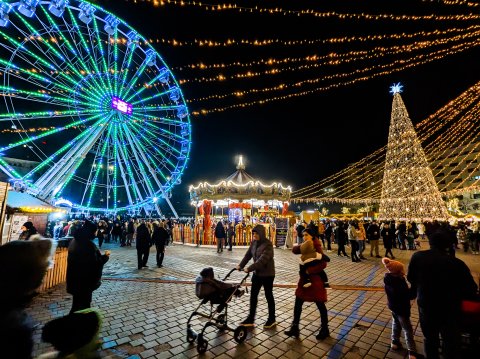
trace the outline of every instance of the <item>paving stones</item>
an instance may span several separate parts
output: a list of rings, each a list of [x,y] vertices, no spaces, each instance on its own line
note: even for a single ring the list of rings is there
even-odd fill
[[[386,299],[382,288],[384,271],[379,259],[370,259],[354,264],[349,259],[332,255],[327,271],[331,285],[374,288],[374,291],[356,290],[329,290],[327,307],[329,311],[331,337],[321,341],[314,339],[320,327],[319,313],[315,305],[311,303],[304,304],[300,326],[300,339],[288,338],[282,333],[292,324],[295,285],[298,279],[298,258],[288,251],[275,249],[276,274],[274,293],[276,301],[278,326],[265,330],[261,327],[269,315],[263,290],[260,294],[255,328],[249,329],[246,341],[240,345],[235,342],[232,333],[209,328],[204,336],[209,342],[204,358],[393,358],[404,358],[406,353],[398,353],[389,351],[391,316],[386,306]],[[193,282],[203,267],[213,266],[216,276],[223,278],[243,257],[245,249],[238,248],[218,254],[214,248],[199,248],[177,245],[167,247],[163,268],[136,269],[136,252],[134,248],[105,245],[112,251],[111,258],[105,268],[103,284],[93,295],[93,305],[99,308],[103,316],[102,336],[103,340],[102,353],[103,358],[192,358],[198,356],[195,345],[186,342],[186,322],[199,303]],[[35,298],[28,311],[39,325],[35,333],[35,355],[53,350],[41,340],[41,327],[49,320],[67,314],[71,306],[71,296],[65,293],[65,286],[60,286]],[[245,318],[249,307],[249,293],[231,302],[228,309],[228,323],[234,327]],[[422,348],[422,336],[418,322],[418,312],[415,305],[412,309],[412,321],[418,348]],[[477,256],[468,256],[467,264],[477,273],[480,268]],[[396,250],[395,255],[406,265],[412,252]],[[205,321],[194,319],[192,323],[197,332],[201,329]],[[242,277],[242,273],[234,272],[230,279],[237,283]],[[150,256],[151,265],[155,259]]]

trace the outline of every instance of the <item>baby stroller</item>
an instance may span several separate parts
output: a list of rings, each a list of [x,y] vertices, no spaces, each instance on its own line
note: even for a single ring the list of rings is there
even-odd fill
[[[191,315],[187,322],[187,342],[194,343],[197,339],[197,351],[201,354],[206,352],[208,346],[208,342],[204,337],[204,333],[208,327],[214,326],[220,330],[234,331],[234,338],[237,343],[241,343],[246,339],[247,331],[246,327],[241,325],[235,328],[228,326],[228,303],[235,297],[239,298],[246,292],[240,288],[246,281],[249,276],[248,272],[238,284],[234,284],[225,282],[236,269],[232,269],[225,277],[222,281],[214,278],[213,268],[209,267],[202,270],[196,280],[196,295],[202,301]],[[195,332],[192,327],[191,321],[196,315],[207,319],[206,323],[203,327],[200,333]],[[209,312],[204,312],[200,311],[201,306],[207,305],[207,303],[211,304]]]

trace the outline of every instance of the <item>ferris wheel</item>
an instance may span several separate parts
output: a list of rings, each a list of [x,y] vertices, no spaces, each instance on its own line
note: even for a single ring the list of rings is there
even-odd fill
[[[23,0],[8,3],[0,0],[0,97],[0,169],[18,184],[37,197],[52,202],[67,197],[78,211],[114,213],[121,211],[137,213],[141,210],[161,213],[159,203],[163,198],[177,217],[176,212],[170,201],[172,187],[179,184],[188,160],[191,146],[191,126],[188,110],[181,90],[171,71],[157,52],[139,33],[114,15],[84,0]],[[23,172],[11,165],[7,158],[21,158],[31,160],[34,165]]]

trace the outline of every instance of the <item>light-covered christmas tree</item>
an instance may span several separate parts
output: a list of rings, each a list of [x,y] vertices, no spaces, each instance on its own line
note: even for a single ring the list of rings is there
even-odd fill
[[[391,87],[391,92],[394,96],[393,100],[388,142],[381,196],[379,218],[391,220],[410,220],[414,221],[431,220],[444,220],[448,218],[446,206],[442,199],[433,175],[406,109],[400,94],[402,87],[399,83]]]

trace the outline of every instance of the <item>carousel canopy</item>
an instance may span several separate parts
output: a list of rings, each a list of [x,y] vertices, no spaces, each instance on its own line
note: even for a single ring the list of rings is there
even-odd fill
[[[227,206],[233,202],[240,202],[251,203],[254,207],[267,205],[276,206],[282,206],[284,202],[288,202],[292,191],[290,186],[285,187],[280,183],[273,182],[269,184],[265,184],[253,177],[245,171],[245,166],[241,155],[235,172],[223,180],[215,184],[211,184],[207,182],[200,183],[196,186],[190,185],[189,190],[192,205],[198,206],[204,200],[212,200],[214,205],[221,206]]]

